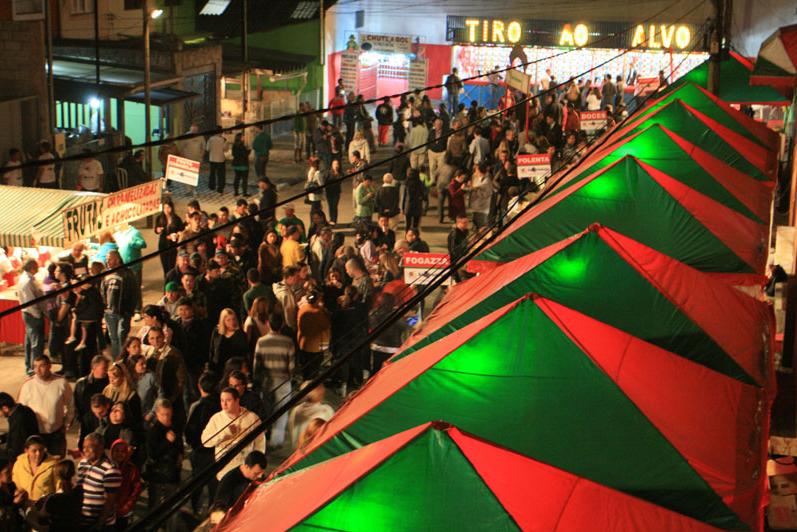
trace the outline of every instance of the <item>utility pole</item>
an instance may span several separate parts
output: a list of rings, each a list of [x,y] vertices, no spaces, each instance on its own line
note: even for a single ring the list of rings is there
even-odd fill
[[[99,17],[98,0],[94,0],[93,6],[94,14],[94,36],[95,58],[95,82],[99,87],[100,81],[100,50],[99,27]]]
[[[151,141],[151,66],[150,43],[150,25],[151,15],[149,9],[149,0],[143,0],[142,5],[143,26],[144,40],[144,63],[145,105],[145,140],[147,144]],[[146,147],[145,158],[148,172],[152,175],[152,149],[148,144]]]
[[[49,127],[48,138],[50,139],[52,148],[55,149],[54,137],[53,133],[56,127],[55,104],[53,62],[52,24],[52,14],[51,5],[49,0],[45,0],[44,4],[45,14],[45,41],[47,57],[47,74],[48,102]]]
[[[241,41],[242,53],[241,58],[243,65],[243,69],[241,77],[242,114],[242,120],[246,122],[246,115],[248,108],[248,95],[249,91],[248,66],[248,0],[241,0],[242,5],[241,12],[241,32],[242,30]]]
[[[721,61],[727,57],[727,48],[730,35],[730,27],[732,20],[732,0],[711,0],[714,7],[714,18],[710,46],[710,55],[708,85],[708,91],[718,96],[720,89],[720,69]]]

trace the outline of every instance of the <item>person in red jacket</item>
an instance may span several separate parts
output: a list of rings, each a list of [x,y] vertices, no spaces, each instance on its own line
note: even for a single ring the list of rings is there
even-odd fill
[[[122,483],[117,492],[116,509],[116,523],[120,530],[126,529],[135,504],[142,490],[141,478],[138,467],[130,461],[132,450],[128,442],[122,439],[116,439],[111,446],[111,458],[121,473],[122,479]]]
[[[448,190],[450,199],[449,204],[449,214],[450,218],[456,220],[457,216],[466,216],[466,204],[465,200],[466,192],[463,186],[466,179],[467,175],[465,170],[458,170],[454,177],[449,184]]]

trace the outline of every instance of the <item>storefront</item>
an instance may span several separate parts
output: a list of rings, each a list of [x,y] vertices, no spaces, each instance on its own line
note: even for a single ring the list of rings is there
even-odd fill
[[[367,25],[356,32],[344,31],[345,42],[337,35],[333,41],[339,46],[328,56],[327,91],[331,96],[338,79],[342,78],[346,88],[369,98],[442,83],[452,67],[457,67],[461,78],[473,77],[515,63],[531,63],[526,72],[536,84],[550,74],[560,82],[596,67],[628,50],[633,50],[584,76],[593,79],[602,79],[607,74],[622,77],[630,93],[638,81],[656,80],[661,69],[674,80],[706,59],[706,42],[697,25],[667,21],[634,25],[624,22],[559,21],[441,15],[437,20],[444,26],[432,33],[429,21],[418,28],[428,34],[405,35],[370,32]],[[465,95],[459,100],[466,103],[475,98],[487,106],[489,91],[485,79],[468,83]],[[443,90],[438,89],[428,92],[433,99],[443,98]],[[372,19],[376,28],[384,27],[378,16]],[[329,26],[334,31],[344,24],[334,23]],[[560,52],[576,47],[582,48],[566,54]]]
[[[126,230],[129,223],[160,211],[162,185],[161,181],[153,181],[109,194],[3,186],[0,191],[0,205],[6,213],[12,209],[17,215],[12,219],[5,222],[0,230],[0,310],[6,310],[18,306],[17,286],[21,267],[28,258],[36,259],[40,266],[39,278],[43,279],[46,274],[45,266],[60,256],[75,242],[84,242],[90,257],[96,252],[97,246],[91,244],[101,231],[109,230],[114,233]],[[24,328],[20,312],[0,319],[0,343],[22,344],[24,338]]]

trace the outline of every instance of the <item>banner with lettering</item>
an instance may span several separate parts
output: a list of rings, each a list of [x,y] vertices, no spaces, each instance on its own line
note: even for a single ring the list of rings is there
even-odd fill
[[[140,218],[160,212],[162,187],[160,179],[122,190],[96,200],[91,200],[69,207],[62,212],[65,241],[68,244],[94,236],[104,229],[112,229],[118,225],[131,222]]]

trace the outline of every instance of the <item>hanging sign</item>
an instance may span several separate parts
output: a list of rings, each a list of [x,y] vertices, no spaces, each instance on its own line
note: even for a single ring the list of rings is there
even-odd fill
[[[421,89],[427,86],[428,63],[426,59],[421,60],[410,61],[409,74],[409,90]]]
[[[544,185],[547,178],[551,174],[550,155],[546,154],[518,154],[516,162],[517,168],[518,178],[522,179],[526,178],[531,180],[540,187]]]
[[[193,186],[198,186],[200,167],[200,162],[174,155],[168,155],[166,170],[164,174],[165,179],[175,181]]]
[[[527,95],[529,95],[531,79],[530,75],[526,74],[515,69],[506,71],[505,80],[506,84],[511,88],[519,91]]]
[[[449,255],[440,253],[424,253],[406,252],[402,259],[402,265],[404,269],[404,280],[407,285],[422,285],[431,283],[436,277],[440,270],[448,268],[451,264]],[[450,275],[443,284],[450,285],[452,280]]]
[[[360,46],[365,43],[369,43],[372,51],[387,53],[391,53],[410,54],[412,47],[412,37],[405,35],[391,35],[367,33],[359,33],[359,40]]]
[[[357,95],[357,73],[359,61],[359,50],[348,50],[348,49],[341,54],[341,65],[340,76],[343,80],[344,85],[348,91],[353,92]]]
[[[589,135],[592,135],[601,130],[606,128],[608,113],[605,111],[582,111],[580,117],[581,129]]]
[[[69,207],[62,212],[65,240],[68,244],[91,237],[104,229],[112,229],[114,226],[160,212],[161,206],[161,181],[156,180],[122,190],[98,199],[91,200]]]

